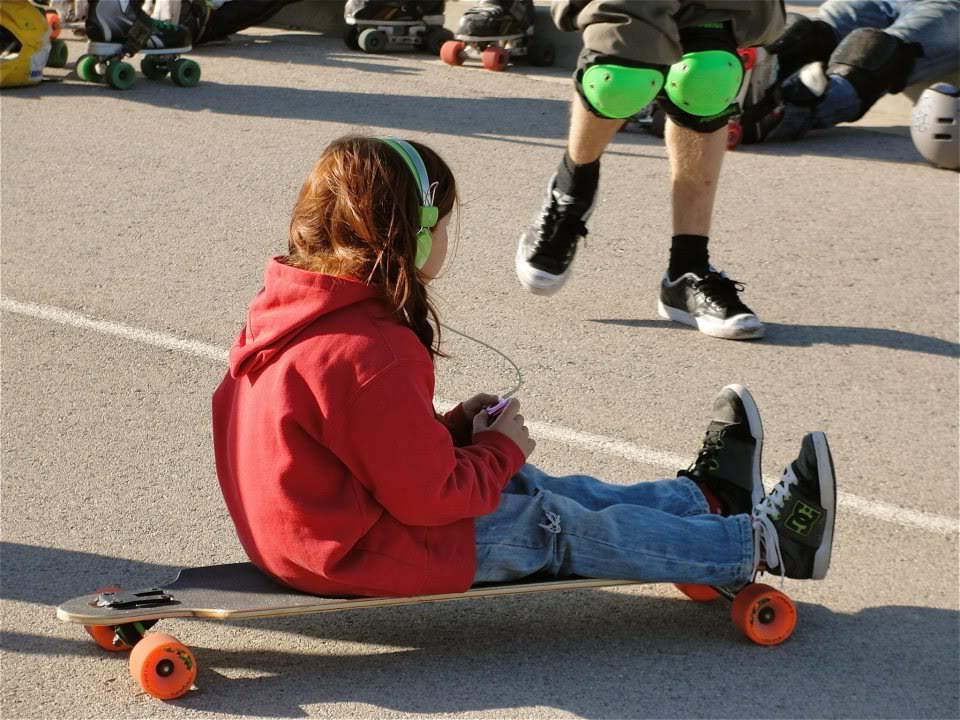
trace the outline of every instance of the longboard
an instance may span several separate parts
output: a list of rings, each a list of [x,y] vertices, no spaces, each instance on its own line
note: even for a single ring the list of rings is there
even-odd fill
[[[59,620],[83,625],[101,648],[115,652],[131,650],[130,672],[146,693],[163,700],[178,698],[190,690],[197,673],[197,660],[188,647],[169,634],[146,632],[159,620],[194,617],[220,621],[339,611],[502,596],[644,584],[640,581],[603,579],[534,579],[511,583],[474,586],[466,592],[409,597],[323,597],[300,592],[277,583],[248,562],[182,569],[171,583],[129,592],[113,587],[67,601],[56,610]],[[738,591],[695,585],[676,585],[689,598],[705,603],[722,596],[731,602],[732,621],[750,640],[763,645],[779,644],[791,635],[796,623],[796,607],[786,595],[766,585],[749,583]]]

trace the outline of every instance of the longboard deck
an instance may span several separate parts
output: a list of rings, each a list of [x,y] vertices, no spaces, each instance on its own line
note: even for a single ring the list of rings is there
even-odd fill
[[[154,607],[111,607],[101,602],[110,598],[105,594],[97,593],[72,599],[58,607],[57,616],[61,621],[90,625],[114,625],[154,620],[191,617],[221,620],[263,617],[271,617],[374,607],[384,607],[475,598],[641,584],[637,581],[600,579],[538,580],[476,586],[465,592],[411,597],[356,597],[350,598],[324,597],[298,592],[275,582],[249,562],[182,569],[171,583],[135,591],[123,591],[123,598],[132,598],[141,594],[147,602],[159,591],[170,597],[169,601]]]

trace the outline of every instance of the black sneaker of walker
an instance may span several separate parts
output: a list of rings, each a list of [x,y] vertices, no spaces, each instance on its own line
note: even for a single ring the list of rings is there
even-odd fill
[[[661,317],[695,327],[706,335],[727,339],[743,340],[762,338],[766,329],[755,313],[740,300],[739,294],[744,288],[743,284],[729,278],[726,274],[712,269],[701,277],[691,271],[672,281],[666,273],[661,283],[658,310]]]
[[[466,10],[460,21],[457,34],[464,37],[485,38],[493,38],[526,34],[534,25],[534,9],[532,0],[485,0]]]
[[[677,474],[703,483],[723,503],[725,515],[749,514],[764,497],[761,466],[762,462],[763,428],[758,410],[750,391],[737,383],[723,387],[715,399],[713,417],[707,428],[702,446],[693,464]]]
[[[534,224],[522,233],[515,260],[518,278],[525,289],[535,294],[552,295],[564,285],[569,276],[579,240],[587,236],[586,222],[593,210],[593,199],[581,200],[555,189],[556,174],[550,180],[545,201],[540,214]]]
[[[769,495],[753,510],[754,523],[764,547],[767,565],[770,570],[779,570],[782,574],[795,579],[823,579],[826,575],[831,560],[836,508],[836,489],[833,462],[826,436],[820,431],[804,436],[799,455],[785,470],[783,478]]]

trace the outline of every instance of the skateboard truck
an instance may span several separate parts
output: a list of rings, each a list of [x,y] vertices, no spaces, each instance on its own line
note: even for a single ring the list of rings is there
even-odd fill
[[[97,607],[122,610],[126,609],[149,608],[178,604],[180,601],[174,600],[173,596],[158,588],[134,592],[130,591],[100,592],[94,605]]]

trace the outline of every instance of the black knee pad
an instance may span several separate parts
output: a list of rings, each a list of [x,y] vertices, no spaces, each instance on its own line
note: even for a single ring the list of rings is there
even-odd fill
[[[777,55],[779,80],[783,80],[810,62],[827,62],[839,43],[833,27],[824,21],[794,13],[787,13],[787,28],[780,38],[767,47],[768,51]]]
[[[707,25],[681,28],[679,33],[684,56],[718,51],[729,54],[731,62],[740,63],[735,39],[729,23],[712,23]],[[711,133],[726,126],[730,117],[738,113],[739,109],[735,101],[737,90],[733,91],[729,104],[718,112],[708,115],[695,114],[678,105],[670,96],[669,87],[665,87],[657,98],[659,106],[674,124],[702,133]],[[671,82],[670,75],[684,62],[682,60],[672,66],[666,82]],[[742,79],[742,66],[739,70]]]
[[[845,37],[832,54],[827,69],[827,74],[843,77],[854,87],[861,101],[860,118],[880,97],[889,92],[898,92],[903,89],[916,60],[922,52],[917,43],[906,43],[894,36],[875,28],[859,28]]]

